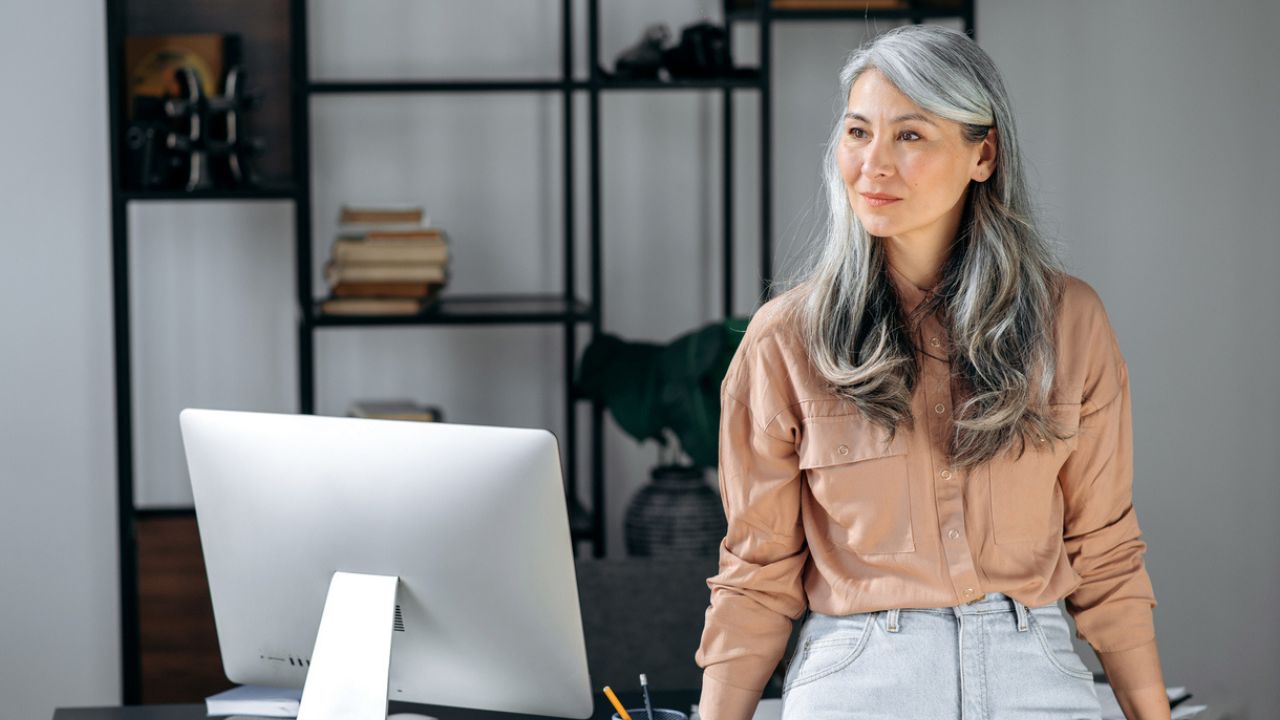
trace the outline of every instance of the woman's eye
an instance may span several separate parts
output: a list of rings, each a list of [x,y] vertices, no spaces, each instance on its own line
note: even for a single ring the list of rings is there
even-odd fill
[[[916,132],[908,130],[901,132],[900,137],[911,141],[920,140],[921,138]],[[848,132],[851,137],[858,139],[863,139],[865,136],[865,132],[862,128],[852,127]]]

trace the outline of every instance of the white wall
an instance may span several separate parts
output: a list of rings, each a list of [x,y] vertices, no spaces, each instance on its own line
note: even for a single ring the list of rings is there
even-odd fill
[[[1266,611],[1280,601],[1279,532],[1267,516],[1280,506],[1276,357],[1280,336],[1266,312],[1277,309],[1277,145],[1267,125],[1277,112],[1277,49],[1265,33],[1280,17],[1275,4],[1154,0],[1123,3],[979,0],[978,36],[1002,70],[1012,97],[1047,231],[1068,245],[1070,267],[1100,290],[1118,331],[1134,381],[1138,512],[1151,547],[1148,560],[1160,604],[1156,614],[1167,678],[1247,718],[1279,704],[1280,638]],[[97,3],[6,2],[0,21],[4,88],[42,97],[41,114],[5,113],[3,129],[21,136],[0,193],[22,260],[2,290],[9,334],[0,368],[10,412],[0,441],[5,493],[0,514],[6,592],[0,598],[0,696],[40,717],[52,706],[111,702],[117,690],[109,255],[102,13]],[[560,285],[560,104],[554,96],[319,98],[312,104],[316,255],[327,253],[337,203],[370,199],[420,200],[455,239],[454,292],[557,291]],[[153,204],[132,209],[139,501],[152,506],[187,502],[175,416],[187,404],[286,411],[296,407],[289,206],[285,203]],[[606,327],[629,338],[668,339],[719,314],[719,99],[713,94],[607,94],[602,107]],[[407,393],[444,406],[452,421],[563,427],[559,330],[529,327],[328,330],[317,341],[320,412],[340,414],[355,397]],[[559,71],[557,3],[486,0],[455,6],[384,0],[356,12],[339,0],[312,3],[313,77],[553,76]],[[839,63],[870,29],[854,22],[779,24],[775,37],[775,234],[780,265],[795,257],[815,222],[819,153],[834,114]],[[737,95],[738,309],[753,307],[757,254],[756,97],[746,90]],[[656,17],[677,30],[719,5],[711,0],[666,0],[648,3],[604,3],[602,57],[608,63]],[[607,423],[610,548],[621,553],[621,513],[657,456],[618,431]],[[579,240],[586,243],[585,136],[579,146]],[[18,70],[37,55],[59,66],[38,76]],[[735,38],[744,63],[758,46],[753,31]],[[56,35],[63,52],[48,60],[43,48]],[[56,661],[73,672],[56,678],[43,670]],[[509,35],[484,23],[500,12]]]
[[[5,148],[0,178],[0,215],[4,217],[3,254],[7,261],[0,285],[0,555],[0,718],[50,718],[55,705],[107,704],[119,701],[119,663],[111,297],[103,3],[30,1],[0,5],[0,86],[5,92],[0,128]]]
[[[1184,683],[1243,717],[1269,717],[1280,704],[1280,630],[1267,619],[1280,601],[1280,530],[1273,519],[1280,504],[1280,380],[1275,371],[1280,335],[1274,313],[1280,308],[1280,209],[1275,119],[1280,108],[1280,49],[1272,38],[1280,10],[1275,3],[1168,1],[1071,3],[982,2],[978,34],[1006,75],[1049,229],[1069,244],[1071,265],[1097,288],[1108,308],[1130,367],[1134,396],[1136,507],[1150,545],[1148,564],[1157,595],[1156,624],[1169,683]]]

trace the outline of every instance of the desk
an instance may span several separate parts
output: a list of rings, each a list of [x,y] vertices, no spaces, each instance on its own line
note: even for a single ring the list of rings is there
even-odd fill
[[[59,709],[54,713],[53,720],[203,720],[207,717],[204,704],[157,705],[91,708]],[[391,702],[389,712],[419,712],[444,720],[542,720],[545,716],[439,707]],[[690,706],[698,701],[699,691],[680,691],[652,692],[653,707],[667,707],[688,713]],[[595,702],[593,720],[608,720],[615,711],[601,692],[593,695]],[[619,700],[629,708],[644,706],[640,692],[618,692]]]
[[[203,703],[186,705],[160,705],[102,708],[58,709],[52,720],[203,720],[207,717]],[[542,720],[543,716],[437,707],[391,702],[389,712],[420,712],[445,720]],[[654,707],[667,707],[687,712],[698,699],[699,691],[653,692]],[[614,711],[602,694],[596,698],[593,720],[608,720]],[[1210,708],[1195,720],[1224,720],[1235,715],[1217,709],[1220,705],[1210,704]],[[629,708],[643,706],[639,692],[629,693],[619,693],[619,699]],[[777,690],[769,687],[763,697],[778,697]],[[1203,700],[1194,696],[1187,704],[1206,704]],[[642,720],[633,716],[633,720]]]

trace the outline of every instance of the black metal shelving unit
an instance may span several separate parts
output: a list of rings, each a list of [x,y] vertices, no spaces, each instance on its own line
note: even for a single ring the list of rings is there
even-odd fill
[[[128,204],[151,201],[285,201],[294,205],[299,411],[308,414],[315,411],[315,333],[343,328],[454,325],[508,325],[539,324],[560,326],[564,337],[565,429],[563,456],[573,541],[588,542],[597,558],[605,551],[603,406],[572,393],[579,324],[588,323],[593,337],[602,332],[602,244],[600,112],[601,96],[614,91],[676,91],[719,92],[722,100],[722,303],[724,316],[733,315],[734,236],[733,205],[734,90],[759,92],[760,191],[760,298],[767,298],[772,271],[772,31],[774,22],[828,20],[834,21],[963,19],[965,31],[974,34],[974,0],[952,1],[940,8],[918,0],[907,10],[781,10],[760,1],[750,9],[739,9],[740,0],[722,0],[723,18],[731,33],[733,24],[755,24],[759,33],[759,63],[754,76],[662,82],[606,79],[600,66],[600,0],[586,0],[587,78],[574,78],[574,0],[560,0],[562,47],[560,78],[536,80],[433,80],[355,81],[313,80],[309,75],[307,0],[286,0],[289,8],[289,59],[290,181],[260,188],[195,192],[136,190],[124,187],[122,165],[126,109],[123,102],[123,51],[127,0],[106,0],[110,146],[117,451],[117,489],[121,588],[122,678],[124,704],[138,703],[141,695],[135,519],[190,514],[191,508],[139,509],[135,508],[128,260]],[[443,294],[433,309],[416,316],[328,316],[321,314],[313,285],[310,115],[313,98],[338,95],[443,94],[495,93],[560,93],[563,104],[563,287],[561,293],[482,295]],[[586,94],[588,120],[589,296],[583,300],[576,295],[574,205],[574,98]],[[590,509],[582,507],[578,499],[578,403],[590,401]]]
[[[342,95],[513,93],[561,93],[563,100],[563,190],[565,221],[562,257],[563,286],[560,293],[530,294],[464,295],[445,292],[427,312],[412,316],[327,316],[321,313],[312,285],[311,232],[297,232],[297,290],[299,309],[299,393],[301,413],[313,413],[316,404],[314,332],[339,328],[379,326],[482,325],[540,324],[561,326],[564,339],[565,433],[562,439],[567,498],[572,538],[576,542],[590,541],[594,555],[604,555],[604,527],[601,514],[593,511],[602,505],[602,483],[592,483],[591,511],[581,505],[578,494],[577,449],[577,405],[585,400],[572,393],[576,356],[576,330],[581,323],[590,323],[594,333],[599,331],[599,285],[594,279],[589,300],[577,298],[573,201],[574,176],[573,139],[573,98],[580,85],[573,80],[573,29],[572,0],[560,1],[562,46],[560,79],[536,80],[326,81],[309,78],[305,42],[307,25],[305,1],[291,2],[296,67],[303,69],[295,89],[296,102],[295,131],[308,135],[310,102],[315,97]],[[297,202],[299,215],[310,217],[310,186],[306,182]],[[301,165],[296,170],[297,177],[310,178],[309,168]],[[297,155],[295,163],[309,159],[308,149]]]

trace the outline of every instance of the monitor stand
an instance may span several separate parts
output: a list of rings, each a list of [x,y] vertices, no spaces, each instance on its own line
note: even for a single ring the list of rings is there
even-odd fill
[[[351,573],[338,571],[332,577],[301,698],[297,720],[387,720],[390,659],[398,576]]]

